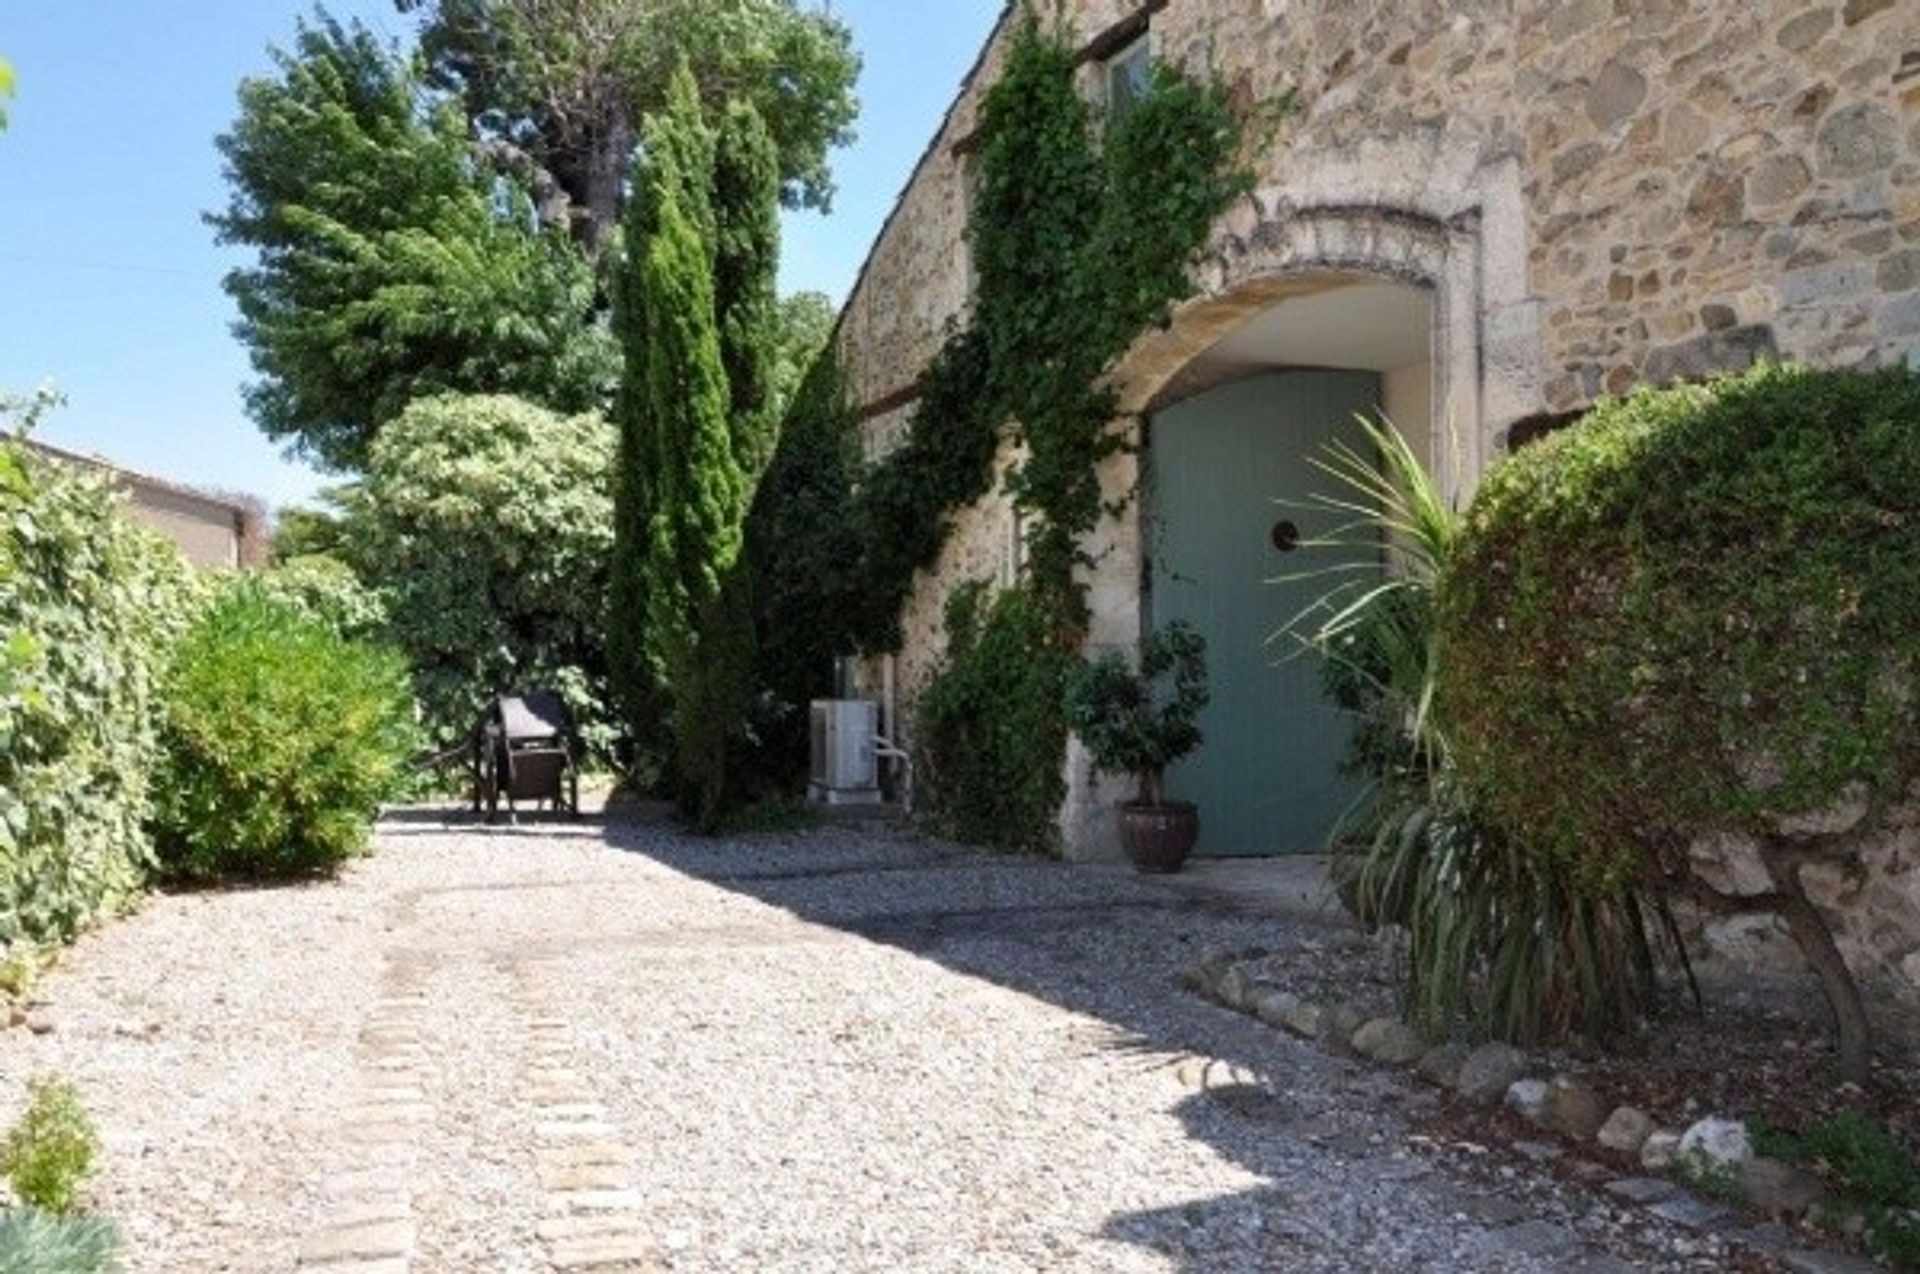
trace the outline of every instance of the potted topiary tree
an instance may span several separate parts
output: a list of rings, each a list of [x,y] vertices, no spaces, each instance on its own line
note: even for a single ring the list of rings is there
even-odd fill
[[[1121,807],[1121,837],[1136,867],[1143,872],[1177,872],[1194,847],[1199,829],[1197,809],[1191,803],[1163,800],[1162,771],[1200,744],[1202,736],[1195,719],[1207,703],[1204,638],[1189,625],[1176,621],[1149,638],[1142,644],[1137,672],[1117,651],[1079,665],[1069,673],[1065,696],[1067,723],[1087,748],[1097,773],[1134,775],[1139,797]]]

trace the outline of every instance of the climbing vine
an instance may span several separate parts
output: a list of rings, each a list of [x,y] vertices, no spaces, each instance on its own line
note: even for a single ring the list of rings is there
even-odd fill
[[[1132,342],[1191,292],[1189,270],[1217,218],[1248,185],[1236,161],[1244,129],[1223,88],[1157,67],[1148,90],[1123,113],[1105,118],[1076,90],[1074,50],[1029,14],[1014,33],[1003,73],[983,98],[976,190],[968,231],[978,280],[972,320],[951,335],[924,375],[904,441],[849,488],[850,520],[862,533],[854,644],[869,653],[898,648],[900,615],[918,572],[935,564],[958,513],[991,490],[995,458],[1005,440],[1020,444],[1022,458],[1005,479],[1026,524],[1028,569],[1020,585],[998,599],[968,596],[965,625],[974,634],[1018,633],[1018,639],[956,642],[942,681],[981,686],[992,680],[968,661],[1001,659],[1013,648],[1050,667],[1078,654],[1088,615],[1074,568],[1089,564],[1081,544],[1103,514],[1099,465],[1126,446],[1106,377]],[[929,769],[947,789],[934,799],[947,809],[1005,810],[1005,819],[969,820],[968,835],[1014,845],[1047,844],[1058,797],[1006,802],[984,789],[1012,769],[1058,776],[1066,738],[1056,695],[1016,695],[1024,727],[1010,732],[988,718],[959,729],[926,729]],[[994,715],[1005,701],[997,695],[946,694],[938,683],[928,691],[931,703],[965,702],[968,713]],[[993,740],[997,765],[952,753],[974,751],[979,740]],[[1005,753],[1014,735],[1025,740],[1017,757]]]

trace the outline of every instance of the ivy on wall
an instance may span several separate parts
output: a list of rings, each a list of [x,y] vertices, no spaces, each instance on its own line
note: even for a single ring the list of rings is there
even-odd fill
[[[1217,218],[1248,185],[1235,160],[1244,130],[1223,89],[1157,67],[1149,90],[1120,115],[1104,118],[1079,96],[1073,49],[1029,14],[1014,33],[1004,70],[983,99],[977,193],[968,228],[978,275],[973,319],[950,337],[921,380],[921,395],[901,446],[849,484],[850,523],[860,529],[857,584],[846,599],[852,645],[870,653],[898,648],[900,615],[918,572],[935,564],[958,513],[990,491],[995,457],[1005,439],[1023,444],[1023,459],[1006,480],[1028,528],[1028,573],[1019,586],[996,599],[971,596],[965,608],[967,632],[1006,640],[958,641],[928,701],[965,703],[969,714],[1021,713],[1020,729],[992,719],[921,731],[936,807],[1003,812],[956,829],[970,838],[1026,847],[1050,843],[1066,737],[1056,694],[966,695],[955,687],[990,685],[992,670],[972,665],[1019,648],[1033,665],[1057,666],[1079,653],[1088,614],[1074,568],[1089,564],[1081,544],[1104,512],[1098,466],[1126,446],[1105,378],[1132,342],[1191,292],[1189,270]],[[1010,774],[1052,775],[1040,800],[1000,800]],[[819,436],[789,421],[782,449]],[[762,630],[764,641],[788,642],[799,636]]]

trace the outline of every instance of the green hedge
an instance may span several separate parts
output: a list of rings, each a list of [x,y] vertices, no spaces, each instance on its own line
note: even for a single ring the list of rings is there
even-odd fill
[[[324,624],[252,588],[230,589],[207,608],[182,641],[166,685],[165,755],[156,779],[154,820],[162,865],[171,874],[187,878],[294,876],[330,870],[364,849],[378,804],[395,793],[406,759],[416,743],[405,665],[396,652],[344,639]]]
[[[41,459],[17,441],[0,441],[0,699],[0,951],[21,942],[63,941],[137,892],[153,857],[144,824],[149,810],[148,777],[159,755],[157,687],[171,643],[187,623],[199,589],[174,547],[126,523],[114,511],[114,497],[100,481]]]
[[[1518,844],[1609,880],[1655,865],[1681,866],[1687,839],[1709,830],[1776,835],[1784,818],[1830,808],[1854,787],[1892,795],[1920,765],[1920,374],[1905,370],[1823,372],[1769,366],[1707,385],[1646,392],[1601,404],[1578,425],[1521,451],[1489,474],[1438,589],[1442,653],[1439,701],[1459,771],[1477,806]]]

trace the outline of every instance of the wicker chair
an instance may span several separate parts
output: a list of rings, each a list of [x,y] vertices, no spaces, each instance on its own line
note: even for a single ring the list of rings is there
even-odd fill
[[[543,802],[550,809],[578,816],[578,741],[569,710],[559,694],[542,690],[494,699],[476,726],[473,741],[473,809],[477,814],[484,806],[490,823],[496,820],[501,800],[505,800],[510,820],[517,815],[517,801]]]

